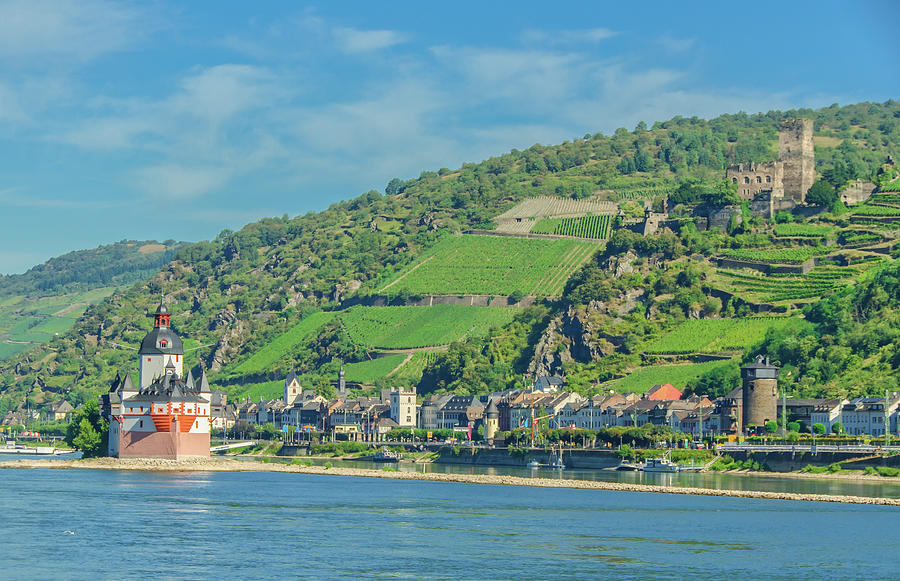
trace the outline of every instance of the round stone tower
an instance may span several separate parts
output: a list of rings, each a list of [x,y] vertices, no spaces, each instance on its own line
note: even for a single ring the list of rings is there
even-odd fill
[[[499,424],[499,411],[493,400],[491,400],[486,408],[484,416],[485,420],[485,428],[484,437],[488,442],[492,442],[494,439],[498,430]]]
[[[778,368],[769,364],[768,358],[758,356],[756,362],[741,367],[742,387],[742,433],[747,434],[750,427],[763,427],[765,423],[777,419],[777,390]]]

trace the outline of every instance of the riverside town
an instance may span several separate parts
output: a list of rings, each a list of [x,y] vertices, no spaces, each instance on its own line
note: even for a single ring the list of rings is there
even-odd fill
[[[0,579],[273,579],[470,579],[849,578],[892,575],[872,569],[869,549],[889,540],[900,515],[900,99],[898,8],[888,0],[744,4],[612,3],[444,3],[390,2],[175,3],[170,0],[0,0],[0,513],[3,517]]]

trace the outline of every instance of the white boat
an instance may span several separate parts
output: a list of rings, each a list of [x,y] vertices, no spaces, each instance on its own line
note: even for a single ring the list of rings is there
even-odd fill
[[[665,458],[655,458],[647,459],[643,467],[643,472],[654,472],[671,473],[679,471],[679,466],[673,462],[664,457]]]
[[[623,460],[616,466],[615,470],[620,471],[637,471],[642,469],[642,465],[638,463],[634,463],[628,460]]]
[[[537,460],[533,459],[526,464],[526,466],[533,469],[539,468],[543,465]]]
[[[384,449],[386,450],[380,450],[375,453],[373,457],[373,461],[378,462],[399,462],[401,456],[397,453],[390,450]]]

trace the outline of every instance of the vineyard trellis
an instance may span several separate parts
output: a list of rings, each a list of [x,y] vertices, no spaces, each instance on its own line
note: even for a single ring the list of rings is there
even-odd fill
[[[612,222],[612,215],[589,215],[577,218],[546,218],[539,221],[531,228],[531,233],[552,234],[594,239],[606,239],[610,237]]]

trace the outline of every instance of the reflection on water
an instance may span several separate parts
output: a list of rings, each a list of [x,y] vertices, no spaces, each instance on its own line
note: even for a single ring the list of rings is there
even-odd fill
[[[683,495],[641,494],[608,491],[471,485],[452,483],[256,472],[174,474],[133,471],[35,469],[0,471],[0,507],[5,533],[0,558],[0,578],[68,579],[211,578],[256,579],[280,578],[549,579],[724,577],[756,579],[856,577],[872,566],[871,552],[858,548],[882,546],[884,532],[895,527],[900,508]],[[492,472],[529,472],[492,467]],[[462,468],[434,465],[426,469]]]
[[[527,478],[569,479],[711,489],[784,492],[807,494],[817,494],[900,498],[900,477],[897,482],[816,478],[796,478],[760,473],[734,474],[685,472],[681,473],[648,473],[636,471],[617,471],[610,469],[571,469],[533,468],[509,466],[479,466],[467,464],[442,464],[434,463],[418,464],[401,462],[387,466],[406,472],[444,473],[473,475],[478,474],[516,476]],[[366,460],[340,460],[317,458],[298,458],[302,462],[308,461],[318,465],[330,463],[335,466],[380,470],[386,465]],[[248,462],[260,459],[247,457]]]

